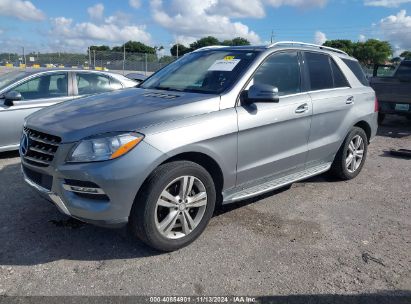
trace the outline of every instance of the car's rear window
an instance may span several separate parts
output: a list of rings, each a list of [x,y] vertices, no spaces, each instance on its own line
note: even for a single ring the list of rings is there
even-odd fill
[[[411,77],[411,61],[403,61],[399,66],[395,74],[395,76],[400,77]]]
[[[369,82],[365,75],[365,74],[358,61],[348,59],[344,59],[342,58],[343,61],[350,69],[360,82],[365,86],[369,86]]]

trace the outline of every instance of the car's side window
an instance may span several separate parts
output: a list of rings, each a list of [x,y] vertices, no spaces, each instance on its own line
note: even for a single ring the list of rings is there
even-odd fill
[[[299,61],[297,52],[286,52],[282,53],[275,53],[265,60],[257,70],[253,78],[252,84],[268,84],[278,88],[280,97],[281,96],[293,94],[301,92],[301,81]]]
[[[343,73],[336,63],[335,63],[333,59],[329,58],[331,65],[333,75],[334,85],[335,88],[344,87],[349,87],[349,84]]]
[[[22,96],[23,100],[30,100],[41,99],[54,98],[68,96],[68,77],[67,73],[57,73],[55,74],[50,74],[37,77],[27,81],[12,89],[14,91],[20,92]]]
[[[308,69],[309,76],[310,80],[311,90],[313,91],[317,90],[330,89],[334,88],[333,80],[333,76],[328,55],[317,53],[305,52],[305,59]]]
[[[76,73],[77,84],[78,90],[78,94],[81,95],[94,94],[107,92],[115,90],[122,88],[121,83],[108,76],[100,74],[94,73]]]

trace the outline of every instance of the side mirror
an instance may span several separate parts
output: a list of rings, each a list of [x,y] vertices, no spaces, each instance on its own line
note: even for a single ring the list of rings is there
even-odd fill
[[[14,103],[12,102],[22,100],[22,96],[20,92],[14,91],[10,91],[4,94],[4,100],[5,98],[4,104],[7,106],[13,106]]]
[[[246,102],[251,103],[265,102],[269,102],[278,103],[279,101],[279,97],[278,88],[270,85],[264,84],[253,84],[249,89],[246,96],[245,95]]]

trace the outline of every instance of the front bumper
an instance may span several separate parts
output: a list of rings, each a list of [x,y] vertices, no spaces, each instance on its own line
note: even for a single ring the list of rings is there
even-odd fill
[[[24,172],[23,167],[22,168],[22,174],[23,172],[24,181],[39,192],[42,196],[51,201],[58,207],[61,212],[67,215],[71,216],[70,212],[67,208],[63,201],[61,200],[59,196],[37,184],[28,178]]]
[[[42,196],[55,204],[62,213],[86,222],[102,226],[120,226],[126,224],[133,204],[139,189],[147,177],[162,161],[165,157],[161,152],[144,142],[140,144],[127,154],[117,159],[108,161],[87,163],[65,163],[65,159],[73,144],[60,144],[53,161],[48,167],[41,167],[28,163],[22,158],[22,168],[24,180]],[[91,183],[97,186],[101,191],[98,196],[86,195],[73,191],[67,185],[75,181],[80,187],[83,182],[86,186]],[[33,176],[40,176],[34,179]]]

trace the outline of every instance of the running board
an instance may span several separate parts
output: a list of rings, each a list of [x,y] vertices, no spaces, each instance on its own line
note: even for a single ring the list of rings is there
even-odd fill
[[[318,165],[290,175],[275,179],[269,180],[263,183],[249,187],[244,189],[244,185],[236,191],[236,189],[229,190],[224,197],[223,205],[225,204],[249,198],[257,196],[277,189],[295,182],[309,178],[320,174],[325,172],[329,170],[331,166],[331,163],[323,163],[325,164]]]

